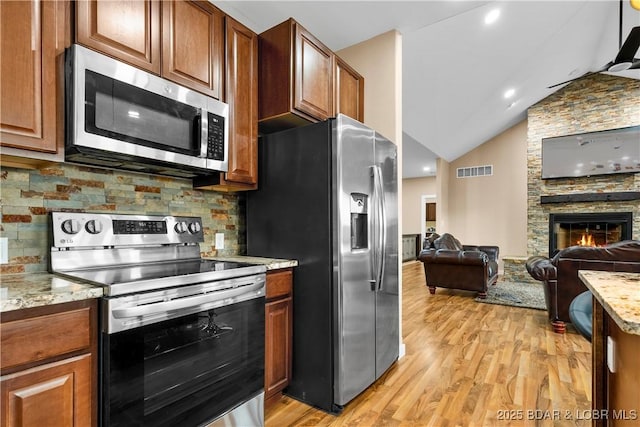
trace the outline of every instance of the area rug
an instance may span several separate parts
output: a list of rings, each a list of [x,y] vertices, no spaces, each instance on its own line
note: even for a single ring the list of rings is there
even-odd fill
[[[537,309],[542,310],[546,309],[542,284],[536,283],[499,282],[493,286],[489,286],[486,299],[475,298],[475,301],[484,303],[495,304]]]

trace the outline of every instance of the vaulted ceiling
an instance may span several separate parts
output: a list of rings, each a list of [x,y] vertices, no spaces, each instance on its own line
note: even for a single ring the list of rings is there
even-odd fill
[[[213,1],[222,9],[259,33],[292,16],[334,51],[347,47],[393,29],[401,32],[403,43],[403,119],[404,177],[428,176],[434,174],[436,157],[452,161],[492,138],[525,118],[527,108],[564,86],[547,87],[598,69],[615,57],[619,49],[619,2],[615,0],[595,1],[510,1]],[[632,27],[640,25],[640,12],[624,0],[622,34],[623,41]],[[640,79],[640,69],[615,73],[619,76]],[[485,16],[496,9],[499,15],[493,24],[485,24]],[[504,96],[511,89],[512,95]]]

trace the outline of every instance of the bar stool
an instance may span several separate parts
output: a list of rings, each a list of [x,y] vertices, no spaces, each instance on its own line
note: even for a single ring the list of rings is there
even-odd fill
[[[590,291],[585,291],[574,298],[570,304],[569,309],[569,315],[571,322],[581,335],[591,341],[592,335],[592,314],[593,310],[592,303],[592,295]]]

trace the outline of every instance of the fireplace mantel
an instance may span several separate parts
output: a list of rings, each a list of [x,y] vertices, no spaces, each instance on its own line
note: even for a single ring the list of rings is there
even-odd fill
[[[588,193],[581,193],[547,196],[540,196],[540,203],[543,204],[564,203],[581,202],[599,202],[622,201],[627,201],[640,200],[640,192],[629,191],[627,192],[610,192]]]

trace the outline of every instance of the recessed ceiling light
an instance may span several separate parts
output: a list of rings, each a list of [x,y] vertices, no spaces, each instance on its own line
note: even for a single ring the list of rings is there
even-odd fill
[[[500,15],[500,10],[498,9],[493,9],[485,15],[484,21],[487,26],[496,22]]]
[[[430,167],[429,166],[425,166],[424,168],[423,166],[423,171],[429,171],[430,169]]]
[[[511,98],[515,93],[515,89],[511,88],[504,92],[504,98]]]

